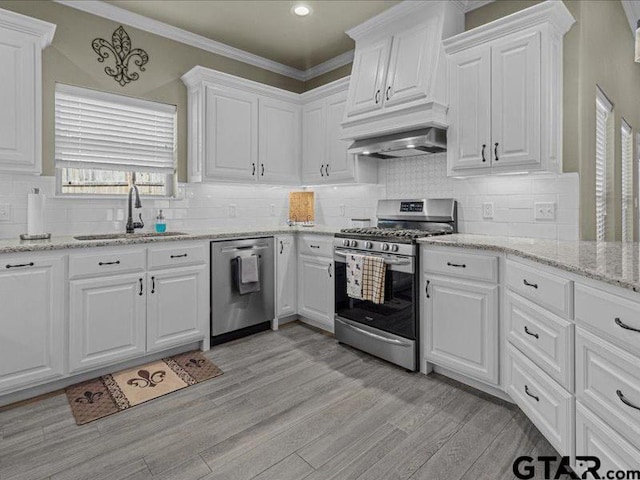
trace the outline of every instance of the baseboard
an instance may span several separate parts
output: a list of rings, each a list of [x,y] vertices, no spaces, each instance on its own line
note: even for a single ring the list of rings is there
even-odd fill
[[[461,383],[508,402],[514,405],[514,401],[503,391],[496,387],[491,386],[469,377],[444,367],[431,364],[429,364],[433,372],[448,377]]]
[[[299,315],[298,314],[297,319],[301,322],[308,325],[320,330],[333,334],[335,333],[333,325],[329,326],[325,323]]]

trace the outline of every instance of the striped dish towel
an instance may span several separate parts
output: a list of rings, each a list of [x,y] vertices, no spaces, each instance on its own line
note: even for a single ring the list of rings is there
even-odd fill
[[[347,276],[347,295],[352,298],[359,300],[362,300],[363,289],[362,285],[363,275],[363,262],[365,257],[361,255],[347,254],[347,268],[346,272]]]
[[[374,257],[368,256],[364,258],[362,276],[362,299],[370,301],[376,304],[380,304],[384,303],[385,289],[385,275],[386,267],[384,259],[380,257]]]

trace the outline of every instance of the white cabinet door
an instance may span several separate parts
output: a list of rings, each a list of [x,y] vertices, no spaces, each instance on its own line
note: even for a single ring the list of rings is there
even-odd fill
[[[297,313],[297,262],[295,237],[290,235],[276,237],[276,309],[276,317],[285,317]]]
[[[353,155],[346,153],[350,143],[341,139],[342,128],[341,123],[344,117],[347,99],[347,92],[343,91],[332,95],[326,99],[326,136],[325,138],[326,150],[325,182],[332,183],[330,182],[349,180],[354,179],[354,160]]]
[[[334,301],[333,262],[331,259],[304,255],[299,255],[298,272],[299,297],[298,306],[299,314],[318,323],[318,325],[333,331],[334,325]]]
[[[426,349],[425,356],[428,361],[469,375],[485,382],[498,385],[498,286],[425,275],[423,280],[425,300],[423,304],[426,323],[425,340]]]
[[[492,43],[491,51],[492,63],[492,106],[491,123],[492,139],[491,154],[493,167],[520,165],[540,165],[540,129],[541,89],[540,85],[541,59],[540,32],[513,35]]]
[[[303,117],[302,121],[303,125],[302,146],[302,180],[304,184],[313,183],[321,183],[325,177],[325,151],[326,147],[325,138],[325,101],[322,99],[308,104],[303,107]]]
[[[258,169],[258,96],[253,94],[226,87],[216,87],[208,86],[206,89],[205,136],[205,176],[208,180],[217,181],[251,181],[257,179]]]
[[[431,57],[433,51],[432,44],[438,43],[433,34],[435,19],[431,21],[424,23],[404,31],[393,36],[389,64],[389,68],[386,81],[383,100],[385,108],[426,98],[433,72],[428,69],[433,63]]]
[[[300,137],[301,118],[299,106],[294,104],[267,98],[261,98],[259,104],[259,163],[258,180],[270,183],[299,183]]]
[[[380,109],[383,104],[384,87],[391,43],[391,38],[389,37],[356,49],[350,82],[347,111],[347,118]]]
[[[191,267],[175,268],[149,273],[147,285],[147,323],[146,338],[147,352],[159,351],[174,346],[202,340],[204,336],[203,326],[206,322],[209,311],[206,276],[208,273],[205,265]]]
[[[449,59],[449,128],[447,132],[448,146],[448,161],[451,170],[461,170],[469,168],[491,168],[491,162],[491,70],[491,53],[488,47],[480,46],[452,55]]]
[[[41,107],[36,103],[41,98],[35,87],[41,85],[37,79],[40,73],[40,66],[35,63],[40,60],[39,47],[34,36],[13,30],[0,29],[0,100],[0,172],[40,173],[40,142],[38,136],[41,129],[36,124],[36,113]]]
[[[145,351],[146,341],[146,293],[145,289],[146,279],[145,274],[124,274],[84,280],[74,280],[70,282],[69,327],[69,364],[71,373],[90,369],[143,355]]]
[[[63,374],[63,333],[64,329],[63,306],[64,279],[63,274],[62,259],[58,257],[34,257],[28,258],[6,257],[1,260],[0,279],[0,298],[2,325],[0,332],[0,392],[11,390],[17,387],[30,385],[54,378]]]

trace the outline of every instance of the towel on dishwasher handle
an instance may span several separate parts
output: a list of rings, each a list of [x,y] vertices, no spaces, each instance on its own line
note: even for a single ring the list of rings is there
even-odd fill
[[[235,285],[236,289],[240,295],[243,295],[255,292],[259,292],[261,289],[259,278],[259,266],[258,269],[258,281],[250,283],[242,283],[242,271],[243,257],[237,256],[231,260],[233,283]],[[257,261],[257,256],[251,256],[256,258]],[[249,256],[244,258],[250,258]]]
[[[385,295],[385,282],[386,266],[384,258],[371,256],[364,257],[362,275],[362,299],[370,301],[376,304],[383,304]]]
[[[363,275],[363,265],[364,255],[348,254],[346,256],[347,267],[346,272],[347,294],[350,297],[359,300],[363,299],[362,295],[363,291],[362,285]]]
[[[254,283],[259,281],[258,262],[258,257],[255,255],[250,255],[252,256],[239,257],[240,269],[240,282],[243,284],[247,284]]]

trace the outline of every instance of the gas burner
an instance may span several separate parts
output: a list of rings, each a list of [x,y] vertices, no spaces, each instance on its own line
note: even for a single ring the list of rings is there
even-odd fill
[[[350,228],[342,229],[340,233],[346,235],[369,236],[380,238],[394,238],[413,239],[438,235],[442,235],[452,233],[451,229],[444,228],[438,229],[398,229],[388,228],[370,227],[368,228]]]

